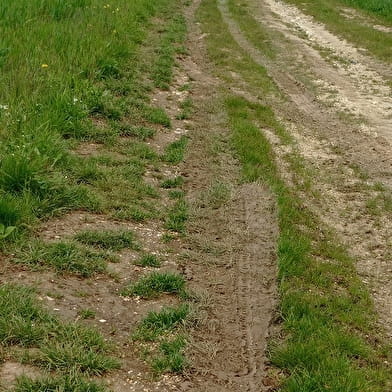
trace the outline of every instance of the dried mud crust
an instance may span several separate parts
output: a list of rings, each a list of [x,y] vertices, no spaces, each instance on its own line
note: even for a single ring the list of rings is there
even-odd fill
[[[294,147],[282,146],[279,139],[267,130],[263,130],[277,153],[282,175],[289,183],[291,178],[290,169],[285,158],[288,153],[297,151],[312,170],[312,189],[320,196],[312,197],[303,193],[303,199],[328,227],[334,228],[358,262],[358,269],[363,279],[369,286],[379,314],[381,326],[392,338],[392,290],[390,261],[392,231],[391,212],[385,211],[375,214],[368,210],[369,201],[382,195],[376,188],[383,188],[386,195],[390,195],[392,184],[392,118],[391,91],[384,78],[390,77],[384,65],[362,54],[349,43],[330,33],[325,26],[315,22],[295,7],[276,0],[249,1],[249,11],[273,39],[277,54],[275,61],[268,59],[249,41],[231,16],[225,0],[220,0],[220,9],[232,35],[240,46],[258,63],[264,66],[281,90],[289,99],[288,103],[271,100],[271,104],[295,140]],[[343,60],[333,63],[320,52],[324,47]],[[341,108],[345,105],[350,108],[351,117],[342,119]],[[332,103],[325,99],[324,88],[333,88]]]

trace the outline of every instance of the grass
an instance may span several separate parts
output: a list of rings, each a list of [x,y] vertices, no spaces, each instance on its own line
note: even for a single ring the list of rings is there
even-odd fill
[[[188,219],[189,214],[188,209],[188,205],[184,197],[179,198],[175,203],[169,210],[165,222],[165,228],[171,231],[179,233],[184,233],[186,228],[186,222]]]
[[[134,250],[140,250],[140,245],[137,241],[134,232],[130,231],[122,230],[108,230],[100,231],[88,230],[80,232],[74,237],[77,241],[82,243],[88,245],[101,249],[108,249],[114,251],[118,251],[126,248]]]
[[[133,340],[143,342],[144,344],[149,343],[147,352],[145,349],[145,355],[155,374],[159,375],[166,372],[177,373],[181,373],[188,364],[184,353],[187,342],[185,338],[178,330],[186,321],[189,315],[190,309],[188,304],[182,304],[176,307],[165,307],[158,312],[150,312],[141,322],[132,336]]]
[[[161,263],[159,259],[156,255],[152,254],[143,254],[135,263],[136,265],[144,267],[150,267],[159,268],[161,265]]]
[[[175,54],[183,52],[183,48],[181,45],[185,39],[186,33],[186,25],[184,17],[179,14],[173,18],[171,23],[165,27],[161,33],[162,35],[161,41],[156,51],[155,61],[153,66],[152,77],[155,87],[163,89],[168,89],[173,76],[173,68],[175,60]]]
[[[183,185],[184,181],[183,177],[179,176],[178,176],[174,178],[170,178],[163,181],[160,186],[165,189],[177,188]]]
[[[235,0],[228,0],[228,7],[231,15],[238,24],[241,30],[249,41],[254,45],[260,49],[264,56],[271,59],[274,59],[276,55],[276,50],[273,45],[272,42],[274,38],[252,15],[252,11],[246,2]]]
[[[206,193],[205,197],[206,201],[211,208],[217,209],[226,204],[230,200],[232,191],[229,185],[225,183],[221,182],[216,182],[211,185]]]
[[[185,304],[182,304],[176,307],[165,307],[158,312],[152,311],[142,320],[133,335],[133,339],[144,341],[155,341],[161,336],[171,332],[179,326],[183,325],[190,312],[189,305]]]
[[[16,392],[86,392],[106,392],[107,390],[105,387],[94,382],[84,380],[84,379],[78,376],[59,376],[55,377],[34,379],[24,376],[17,378],[16,387],[11,391]]]
[[[94,310],[90,309],[83,309],[79,311],[78,314],[79,317],[84,320],[89,319],[94,319],[96,315],[96,312]]]
[[[357,8],[362,9],[377,16],[380,16],[384,18],[389,22],[392,23],[392,3],[387,0],[341,0],[341,2],[346,4],[349,6]]]
[[[0,141],[0,201],[0,223],[6,226],[17,226],[16,234],[20,236],[29,231],[42,219],[74,209],[102,210],[107,206],[99,204],[101,191],[91,187],[98,182],[104,183],[93,169],[87,167],[77,176],[73,175],[75,160],[69,149],[77,139],[113,144],[119,136],[131,136],[144,141],[154,134],[152,124],[170,125],[170,120],[162,108],[151,105],[148,94],[153,82],[141,76],[142,71],[147,76],[156,73],[170,74],[185,28],[177,8],[179,3],[175,0],[163,0],[153,3],[147,0],[128,1],[120,0],[111,5],[101,0],[75,0],[65,3],[59,1],[18,0],[0,6],[0,34],[3,38],[0,42]],[[151,22],[153,17],[163,17],[161,28],[167,29],[162,42],[148,41],[157,29]],[[160,50],[165,43],[164,62],[153,64],[157,56],[144,56],[143,52]],[[22,42],[17,36],[27,37]]]
[[[160,374],[166,372],[177,373],[181,373],[187,365],[187,362],[185,357],[184,352],[186,345],[186,339],[181,336],[177,336],[171,340],[166,340],[160,343],[159,348],[159,354],[152,359],[151,364],[153,369],[156,374]]]
[[[84,327],[76,323],[63,323],[38,304],[33,291],[25,287],[13,285],[0,285],[0,345],[6,348],[18,346],[25,349],[24,353],[25,361],[32,363],[49,370],[61,371],[70,374],[76,373],[95,374],[102,374],[119,366],[118,361],[108,356],[110,352],[110,346],[106,341],[96,330]],[[29,352],[28,348],[35,348],[34,353]]]
[[[102,273],[106,272],[107,261],[117,261],[113,255],[105,252],[97,252],[73,242],[57,242],[45,244],[39,241],[35,241],[21,249],[17,255],[16,262],[38,267],[45,266],[53,268],[60,273],[70,273],[85,277],[89,277],[97,273]]]
[[[185,283],[185,279],[180,275],[176,273],[166,272],[153,272],[144,276],[134,283],[123,289],[121,293],[124,296],[139,296],[143,298],[153,298],[158,296],[163,293],[174,294],[180,294],[184,291]]]
[[[140,221],[160,217],[159,192],[144,181],[145,171],[162,162],[146,141],[153,137],[159,126],[171,127],[171,120],[165,110],[151,102],[149,95],[156,86],[167,87],[171,82],[176,56],[184,53],[185,21],[180,14],[181,1],[117,0],[115,4],[100,0],[71,0],[66,2],[43,0],[16,0],[8,4],[0,4],[0,154],[0,247],[8,254],[16,253],[14,260],[36,269],[49,267],[61,273],[70,273],[84,278],[105,272],[107,263],[117,259],[107,250],[116,251],[126,248],[139,250],[140,246],[133,233],[128,231],[83,231],[71,241],[47,243],[32,238],[38,227],[48,219],[75,209],[110,215],[118,219]],[[112,347],[96,330],[58,320],[36,303],[34,292],[24,287],[6,285],[0,287],[0,359],[20,360],[41,367],[51,376],[34,378],[23,377],[18,379],[15,391],[107,391],[104,387],[90,380],[120,366],[118,361],[111,357]],[[79,319],[94,319],[95,311],[83,308],[78,314]],[[88,149],[96,144],[100,146],[90,153]],[[170,291],[170,275],[165,283]],[[174,148],[171,157],[181,152]],[[87,292],[80,290],[80,297],[85,296]],[[146,258],[144,262],[155,262]]]
[[[163,161],[170,163],[175,165],[180,163],[184,158],[185,150],[188,143],[188,139],[186,136],[182,136],[180,139],[168,145],[165,149],[165,151],[162,157]]]
[[[121,125],[120,128],[120,136],[132,137],[130,136],[132,136],[141,140],[144,141],[151,138],[155,135],[156,131],[152,128],[143,126]]]
[[[291,153],[287,162],[294,182],[289,186],[284,183],[276,166],[273,148],[260,130],[267,128],[274,131],[284,144],[292,144],[291,138],[277,120],[267,101],[261,97],[274,92],[275,87],[269,78],[258,79],[259,91],[255,91],[252,81],[257,68],[232,39],[220,15],[215,0],[202,3],[199,14],[204,32],[208,34],[207,44],[209,54],[222,80],[233,85],[232,72],[237,72],[248,83],[247,90],[260,97],[260,104],[252,103],[224,89],[223,105],[228,115],[228,125],[231,131],[231,143],[242,167],[243,182],[260,181],[268,185],[276,197],[280,233],[278,242],[280,311],[284,339],[270,342],[270,359],[282,375],[280,391],[340,391],[372,392],[389,390],[392,382],[387,363],[391,361],[389,351],[375,331],[376,316],[368,291],[358,277],[354,262],[332,232],[323,226],[302,200],[309,190],[304,188],[303,183],[312,184],[309,172],[304,166],[300,156]],[[324,8],[319,2],[311,2],[305,6]]]
[[[193,112],[193,104],[192,99],[188,97],[189,98],[184,99],[180,104],[180,106],[181,112],[175,117],[179,120],[182,120],[189,119],[191,116]]]

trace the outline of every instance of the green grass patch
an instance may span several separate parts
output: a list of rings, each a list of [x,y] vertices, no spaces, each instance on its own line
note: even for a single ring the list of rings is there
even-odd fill
[[[176,201],[176,202],[169,210],[166,217],[165,222],[165,228],[171,231],[179,233],[184,233],[186,228],[186,223],[188,219],[189,213],[188,205],[185,199],[183,197]]]
[[[172,199],[184,199],[185,194],[184,191],[176,189],[172,190],[171,189],[168,193],[168,196]]]
[[[180,294],[184,291],[185,283],[185,279],[180,275],[176,273],[166,272],[153,272],[139,279],[139,280],[123,289],[121,293],[124,296],[139,296],[143,298],[151,298],[156,297],[163,293],[174,294]]]
[[[86,230],[77,234],[74,238],[81,243],[102,249],[108,249],[114,251],[118,251],[125,248],[135,250],[140,250],[141,246],[136,239],[134,232],[125,230],[105,230],[101,231],[91,230]]]
[[[172,178],[167,179],[162,182],[160,186],[165,189],[177,188],[183,185],[184,181],[183,177],[179,176],[178,177]]]
[[[184,17],[178,13],[172,19],[171,23],[166,26],[161,33],[162,35],[161,41],[156,51],[156,59],[153,66],[151,76],[155,86],[162,89],[168,89],[173,76],[173,68],[175,61],[175,57],[176,53],[180,53],[183,49],[181,45],[185,39],[186,33],[186,23]]]
[[[73,242],[56,242],[46,244],[40,241],[35,241],[30,244],[22,248],[18,253],[15,262],[26,264],[34,267],[40,267],[44,266],[53,268],[60,273],[70,273],[85,277],[89,277],[97,273],[102,273],[106,272],[106,267],[108,262],[113,262],[117,261],[116,257],[106,252],[97,252]]]
[[[346,4],[349,6],[359,8],[369,12],[375,15],[380,16],[384,18],[392,24],[392,3],[388,0],[341,0],[341,2]]]
[[[71,324],[63,323],[38,304],[33,291],[29,288],[12,285],[0,285],[0,345],[6,348],[16,346],[27,349],[36,348],[32,353],[25,351],[24,360],[50,370],[58,370],[70,374],[76,373],[95,374],[102,374],[119,366],[118,361],[108,356],[110,352],[110,346],[106,341],[96,330],[84,327],[76,323]]]
[[[74,139],[94,141],[113,146],[118,136],[132,136],[144,141],[155,133],[149,123],[170,126],[170,119],[163,109],[151,105],[149,101],[150,82],[143,75],[152,73],[157,59],[156,53],[163,49],[162,60],[170,51],[172,59],[179,49],[178,41],[185,33],[185,25],[178,13],[179,0],[163,0],[152,3],[148,0],[127,1],[120,0],[111,6],[99,0],[73,0],[68,2],[32,0],[16,0],[6,5],[0,5],[0,70],[0,157],[0,223],[6,226],[16,226],[18,236],[30,230],[43,218],[74,209],[101,210],[105,208],[95,196],[104,180],[101,172],[91,165],[75,170],[75,158],[69,151]],[[142,159],[150,159],[145,148],[136,147],[135,151],[129,151]],[[170,74],[174,65],[173,61],[162,61],[163,74]],[[151,22],[155,16],[162,21],[158,27]],[[160,29],[164,29],[167,34],[160,35]],[[46,43],[46,49],[42,49],[42,42]],[[22,42],[20,36],[26,37]]]
[[[108,390],[103,386],[91,381],[87,381],[78,376],[56,376],[34,379],[24,376],[17,378],[16,386],[12,390],[12,392],[107,392]]]
[[[89,319],[94,319],[96,315],[96,312],[94,310],[90,309],[83,309],[79,311],[78,314],[79,317],[84,320]]]
[[[159,259],[156,255],[152,254],[144,254],[137,260],[136,260],[135,264],[139,266],[146,267],[150,267],[159,268],[161,265],[161,263]]]
[[[168,145],[165,149],[164,155],[162,157],[163,161],[173,164],[178,164],[182,161],[183,161],[186,148],[186,147],[188,143],[188,139],[186,136],[182,136],[180,139]]]
[[[156,132],[153,128],[142,126],[123,125],[121,126],[120,127],[120,136],[135,137],[143,141],[144,141],[153,137],[156,133]]]
[[[160,343],[159,348],[159,354],[154,357],[151,361],[151,365],[155,373],[160,374],[167,372],[176,373],[180,373],[184,370],[187,365],[187,362],[185,357],[184,352],[186,345],[186,339],[181,336],[177,336],[171,340],[166,340]]]
[[[188,97],[189,98],[184,99],[180,104],[180,106],[181,112],[175,117],[179,120],[182,120],[189,119],[191,116],[193,112],[193,103],[192,99]]]
[[[190,312],[189,305],[185,304],[182,304],[176,307],[165,307],[158,312],[153,311],[148,314],[141,322],[132,336],[134,340],[150,341],[154,341],[161,336],[171,332],[181,325],[183,325]]]

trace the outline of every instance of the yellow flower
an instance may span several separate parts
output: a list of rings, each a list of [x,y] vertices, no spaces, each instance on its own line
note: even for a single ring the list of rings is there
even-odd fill
[[[42,64],[41,67],[44,68],[48,68],[48,64]]]

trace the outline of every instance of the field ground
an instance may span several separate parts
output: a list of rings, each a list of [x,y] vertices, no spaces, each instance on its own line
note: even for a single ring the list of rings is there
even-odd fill
[[[0,6],[0,246],[0,389],[7,392],[182,391],[389,392],[392,388],[392,287],[391,283],[392,235],[392,8],[387,0],[316,0],[305,3],[294,0],[148,0],[104,2],[100,0],[44,1],[17,0]]]

